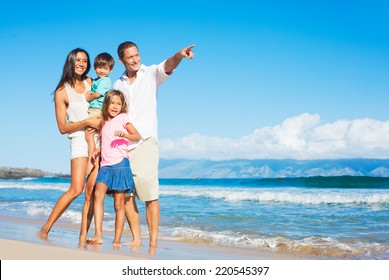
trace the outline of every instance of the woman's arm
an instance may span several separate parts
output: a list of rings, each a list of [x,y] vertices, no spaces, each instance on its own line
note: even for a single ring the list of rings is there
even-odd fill
[[[54,100],[55,104],[55,109],[56,117],[58,128],[61,134],[70,133],[83,129],[88,126],[95,128],[98,128],[100,124],[100,117],[98,116],[91,117],[81,121],[68,123],[66,120],[67,118],[66,114],[66,110],[68,106],[69,101],[66,92],[65,88],[61,88],[55,92]]]

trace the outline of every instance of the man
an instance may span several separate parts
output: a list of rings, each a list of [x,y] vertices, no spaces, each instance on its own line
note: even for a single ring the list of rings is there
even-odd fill
[[[132,42],[126,41],[119,45],[117,50],[120,62],[124,65],[125,71],[121,77],[114,83],[113,88],[122,91],[126,96],[129,106],[129,114],[135,127],[137,128],[142,138],[140,142],[131,145],[129,154],[130,162],[135,182],[136,196],[142,201],[146,202],[146,219],[149,229],[150,247],[156,247],[157,243],[160,209],[158,197],[159,192],[158,171],[159,155],[157,137],[157,126],[158,122],[157,113],[157,95],[158,87],[164,82],[180,63],[183,58],[191,59],[195,56],[192,51],[193,45],[184,48],[169,58],[157,65],[146,66],[141,63],[141,59],[137,45]],[[132,204],[126,199],[126,214],[134,238],[133,245],[140,245],[140,236],[139,217],[136,205]]]

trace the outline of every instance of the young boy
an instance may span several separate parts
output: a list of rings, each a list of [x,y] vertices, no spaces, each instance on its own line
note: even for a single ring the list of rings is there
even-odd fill
[[[101,110],[103,102],[106,92],[112,89],[112,84],[110,78],[107,76],[112,72],[115,62],[113,58],[110,54],[104,52],[97,55],[94,61],[94,68],[98,77],[92,81],[92,85],[91,92],[86,92],[86,99],[89,103],[88,116],[101,115]],[[85,136],[88,146],[88,161],[87,174],[89,174],[93,168],[94,164],[92,163],[91,158],[93,152],[96,146],[96,130],[90,128],[86,130]]]

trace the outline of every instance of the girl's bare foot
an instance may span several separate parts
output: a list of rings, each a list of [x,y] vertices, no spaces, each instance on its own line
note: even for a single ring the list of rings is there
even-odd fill
[[[85,242],[86,242],[87,238],[86,235],[83,234],[79,236],[79,241],[80,243]]]
[[[81,239],[80,237],[79,241],[78,248],[86,248],[87,243],[86,239]]]
[[[102,237],[96,236],[95,236],[91,238],[87,238],[86,241],[87,244],[103,244],[103,240]]]

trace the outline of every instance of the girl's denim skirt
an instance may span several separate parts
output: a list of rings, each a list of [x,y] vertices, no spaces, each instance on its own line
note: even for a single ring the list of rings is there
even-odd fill
[[[96,183],[101,183],[105,184],[108,188],[108,193],[115,191],[124,191],[130,193],[134,193],[134,182],[129,160],[128,158],[124,158],[122,161],[117,164],[110,166],[105,166],[101,167],[99,171],[96,179]]]

